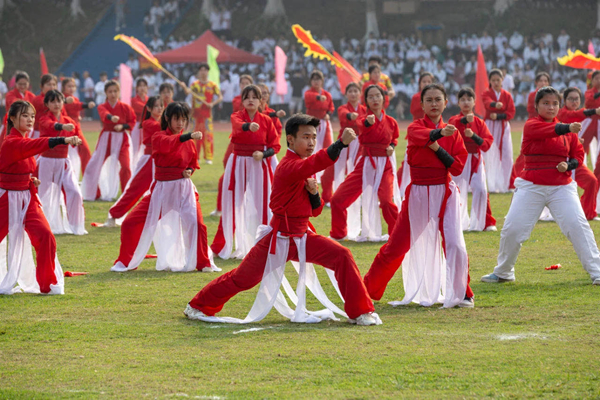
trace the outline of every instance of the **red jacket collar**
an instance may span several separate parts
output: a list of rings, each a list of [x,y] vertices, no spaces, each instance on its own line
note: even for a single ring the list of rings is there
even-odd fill
[[[432,129],[442,128],[446,125],[443,120],[443,117],[440,117],[440,120],[438,126],[426,115],[425,115],[423,119],[424,122],[426,126],[431,128]]]

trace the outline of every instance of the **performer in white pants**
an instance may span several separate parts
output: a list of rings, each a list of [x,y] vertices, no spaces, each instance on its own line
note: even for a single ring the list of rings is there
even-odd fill
[[[513,152],[510,123],[509,121],[513,119],[515,114],[515,107],[511,94],[502,88],[503,74],[499,69],[492,69],[489,74],[490,88],[483,93],[482,97],[486,110],[485,121],[494,140],[493,144],[490,148],[484,155],[484,160],[487,167],[487,180],[489,192],[496,193],[508,193],[513,161]]]
[[[39,194],[47,219],[54,234],[69,234],[82,235],[87,234],[85,227],[85,214],[83,206],[83,199],[75,172],[68,157],[69,145],[59,145],[42,153],[38,160],[38,175],[40,179]],[[73,119],[63,114],[64,97],[62,93],[57,90],[49,90],[45,96],[45,106],[50,110],[39,119],[40,137],[66,137],[75,136],[81,139],[82,134],[78,124]]]
[[[488,151],[493,142],[493,138],[483,120],[473,115],[475,100],[475,94],[471,88],[464,88],[459,91],[458,97],[461,113],[450,118],[449,123],[457,128],[462,137],[469,155],[464,168],[461,174],[452,178],[460,190],[460,203],[461,217],[463,230],[478,231],[497,231],[495,218],[492,216],[487,189],[485,165],[483,161],[483,153]],[[468,191],[473,193],[470,218],[468,211]]]
[[[481,278],[482,282],[495,283],[511,281],[515,280],[514,268],[522,243],[528,239],[544,207],[548,207],[565,236],[571,241],[581,263],[590,276],[594,285],[600,285],[600,256],[593,232],[587,221],[577,194],[576,183],[571,179],[572,171],[583,161],[584,151],[577,134],[581,129],[581,123],[561,124],[556,117],[560,107],[560,96],[557,90],[551,87],[538,89],[535,102],[539,116],[528,120],[524,127],[522,153],[525,157],[525,167],[521,177],[516,179],[515,184],[516,190],[502,230],[497,265],[492,273]]]

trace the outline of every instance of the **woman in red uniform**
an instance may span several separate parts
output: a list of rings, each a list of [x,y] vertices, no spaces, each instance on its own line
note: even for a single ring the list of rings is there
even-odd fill
[[[273,172],[270,160],[280,149],[277,133],[270,117],[260,112],[261,92],[257,86],[251,85],[242,90],[243,110],[231,115],[233,152],[228,161],[223,180],[222,214],[217,232],[211,246],[213,252],[223,259],[234,258],[243,258],[253,246],[259,225],[268,224],[271,214],[267,204],[271,189]]]
[[[483,153],[487,151],[493,143],[493,139],[484,121],[473,114],[475,103],[475,92],[470,88],[462,88],[458,94],[458,104],[461,109],[461,113],[449,119],[449,123],[457,128],[462,137],[469,155],[462,173],[452,178],[460,190],[461,210],[461,218],[463,230],[478,231],[497,231],[495,218],[492,216],[487,189],[485,166],[482,159]],[[468,210],[468,191],[473,191],[471,214],[469,218]]]
[[[548,207],[563,233],[571,242],[583,267],[589,274],[594,285],[600,285],[600,255],[592,229],[586,219],[578,197],[577,188],[571,177],[573,170],[583,163],[584,151],[577,134],[581,129],[581,123],[561,124],[557,118],[560,107],[560,93],[552,87],[538,89],[535,100],[538,117],[529,119],[524,126],[522,149],[525,159],[525,167],[522,175],[515,182],[516,189],[502,229],[497,265],[492,273],[482,277],[481,282],[498,283],[515,280],[514,266],[523,243],[528,239],[544,207]]]
[[[579,135],[584,139],[583,144],[585,152],[589,152],[591,158],[590,159],[594,168],[594,174],[600,182],[600,157],[598,157],[599,152],[600,132],[600,116],[596,115],[591,115],[583,121],[582,126],[583,135]],[[585,109],[594,109],[600,107],[600,70],[597,70],[592,73],[591,82],[591,88],[586,91],[584,105]],[[596,141],[592,141],[595,137]]]
[[[424,118],[424,114],[421,103],[421,91],[427,86],[434,83],[434,77],[432,73],[428,72],[424,72],[420,74],[418,83],[419,87],[419,91],[413,95],[411,100],[410,111],[414,121]],[[407,153],[405,153],[404,159],[402,165],[397,173],[401,197],[404,198],[406,189],[410,184],[410,170],[408,166]]]
[[[529,93],[528,98],[527,105],[528,119],[537,117],[537,112],[535,106],[535,96],[538,89],[545,87],[550,85],[550,75],[546,72],[539,72],[535,78],[535,83],[536,87],[533,91]],[[514,181],[522,172],[524,165],[524,158],[520,152],[513,166],[509,186],[510,189],[514,189]]]
[[[35,97],[31,103],[36,110],[36,116],[32,138],[38,138],[40,135],[39,120],[46,112],[48,110],[45,104],[45,95],[48,91],[57,89],[57,84],[58,82],[56,76],[50,74],[46,74],[41,77],[41,90],[40,94]]]
[[[68,116],[74,121],[77,126],[81,129],[80,122],[81,118],[80,114],[83,109],[90,109],[96,106],[94,102],[82,103],[78,98],[73,96],[76,89],[76,85],[73,78],[66,78],[62,80],[62,92],[68,102],[70,97],[72,100],[71,104],[65,103],[63,108]],[[76,175],[77,180],[79,181],[80,173],[83,175],[91,156],[91,151],[83,133],[80,137],[82,140],[82,144],[75,148],[69,147],[68,155],[71,162],[72,168]]]
[[[181,134],[188,124],[190,116],[190,108],[184,102],[174,102],[167,107],[161,118],[161,131],[152,135],[152,154],[155,164],[155,179],[150,192],[126,217],[121,228],[121,245],[119,257],[110,271],[123,272],[138,269],[153,241],[157,254],[156,269],[177,272],[187,272],[195,270],[206,272],[221,270],[214,265],[211,252],[208,246],[206,226],[204,225],[197,191],[191,179],[192,174],[199,168],[197,150],[193,140],[201,140],[203,132]]]
[[[317,133],[317,144],[315,151],[328,147],[333,141],[332,126],[331,128],[330,117],[335,110],[334,104],[330,93],[323,89],[324,79],[323,75],[321,71],[315,70],[310,75],[310,88],[304,93],[304,100],[306,108],[306,114],[318,118],[321,122],[319,125]],[[333,181],[334,169],[332,165],[324,171],[317,174],[317,181],[321,183],[322,189],[322,197],[326,205],[330,202],[333,194]]]
[[[357,123],[359,131],[360,155],[354,170],[343,182],[333,196],[331,203],[332,226],[330,235],[333,240],[343,240],[348,236],[347,221],[347,208],[362,195],[362,226],[360,236],[351,239],[359,241],[387,241],[388,235],[382,235],[382,229],[380,220],[379,207],[388,226],[388,234],[392,233],[398,214],[398,205],[394,201],[394,197],[399,202],[399,195],[395,173],[394,150],[397,144],[399,133],[398,124],[394,119],[385,114],[383,107],[385,100],[385,91],[378,85],[371,85],[365,89],[364,97],[367,102],[367,115],[359,119]]]
[[[122,194],[109,210],[109,214],[107,219],[103,226],[108,227],[114,227],[119,219],[123,218],[127,212],[131,210],[142,196],[150,189],[153,180],[154,172],[154,164],[152,158],[152,139],[154,135],[161,130],[160,119],[164,109],[164,104],[159,96],[154,96],[149,98],[145,106],[145,112],[142,116],[141,125],[141,129],[143,136],[143,153],[140,157],[137,163],[132,176]]]
[[[5,109],[8,111],[12,103],[18,100],[24,100],[30,102],[37,96],[28,90],[30,86],[30,80],[29,76],[26,72],[20,71],[15,74],[15,88],[5,94]],[[0,147],[7,133],[7,124],[8,112],[4,115],[4,117],[1,135],[0,136]]]
[[[217,204],[215,209],[210,214],[210,216],[221,216],[222,191],[222,187],[224,176],[224,172],[220,178],[218,184]],[[241,92],[246,87],[254,83],[252,76],[244,74],[240,76],[239,87]],[[233,113],[235,113],[242,110],[242,103],[241,94],[234,97],[232,103]],[[224,169],[233,151],[233,143],[230,141],[224,155],[223,162]],[[231,134],[229,138],[231,139]]]
[[[39,195],[47,219],[54,234],[67,234],[83,235],[87,234],[85,227],[85,215],[82,196],[76,176],[68,156],[69,146],[60,145],[42,153],[38,160],[38,173],[41,183],[39,187]],[[45,100],[45,107],[49,110],[39,119],[40,137],[68,137],[75,136],[81,139],[83,135],[77,123],[63,113],[64,97],[62,93],[57,90],[51,90],[46,93]],[[62,204],[67,205],[63,213]]]
[[[81,140],[77,137],[61,137],[30,139],[26,135],[32,130],[35,119],[35,110],[29,102],[21,100],[12,102],[8,114],[7,125],[8,133],[0,150],[0,237],[3,241],[8,236],[9,240],[7,269],[0,271],[0,294],[10,294],[20,291],[50,294],[64,294],[64,286],[63,273],[56,257],[56,241],[42,210],[36,190],[39,180],[31,177],[36,168],[36,162],[34,156],[57,146],[67,144],[77,145]],[[35,250],[37,266],[34,266],[30,248],[32,244]]]
[[[365,285],[372,299],[380,300],[388,283],[402,263],[407,252],[411,250],[402,268],[405,297],[401,302],[391,302],[393,306],[415,302],[427,307],[442,301],[444,307],[474,307],[473,294],[468,284],[468,257],[464,240],[460,216],[460,202],[458,189],[450,177],[459,175],[462,171],[468,155],[461,136],[455,127],[442,122],[442,114],[447,104],[446,92],[441,84],[433,84],[425,87],[421,94],[421,104],[426,116],[408,126],[408,160],[411,176],[411,184],[407,189],[406,198],[388,242],[381,248],[364,279]],[[446,260],[445,266],[441,261],[440,248],[443,248]]]
[[[364,94],[365,91],[369,86],[374,85],[380,86],[383,90],[385,94],[383,109],[385,110],[389,107],[390,98],[387,91],[387,88],[384,83],[381,82],[381,67],[376,64],[369,66],[368,70],[369,80],[363,83],[361,91]],[[366,105],[366,100],[363,95],[361,102]]]
[[[586,165],[586,159],[584,155],[584,162],[575,169],[572,177],[584,191],[581,197],[581,204],[585,215],[588,220],[597,220],[598,209],[597,204],[599,187],[598,180]],[[580,109],[582,95],[580,90],[575,87],[569,87],[563,91],[564,106],[559,110],[557,118],[563,123],[581,122],[590,117],[600,115],[600,107],[593,109]],[[584,141],[581,137],[580,142]]]
[[[510,178],[512,169],[513,157],[513,150],[510,125],[509,121],[513,119],[515,114],[515,107],[511,94],[502,88],[503,76],[503,72],[497,69],[492,69],[489,74],[490,88],[483,93],[482,97],[486,112],[485,121],[488,128],[494,139],[493,143],[489,150],[484,154],[484,160],[486,164],[486,172],[489,192],[498,193],[505,193],[509,191]]]
[[[140,151],[142,144],[141,120],[144,113],[144,108],[148,100],[148,85],[146,79],[142,78],[136,79],[136,85],[135,89],[136,93],[131,99],[131,107],[133,108],[137,122],[131,131],[131,144],[133,157],[131,161],[135,164],[140,155]]]
[[[82,181],[82,192],[85,200],[92,201],[99,199],[110,202],[116,198],[119,190],[119,180],[121,189],[124,190],[131,176],[131,161],[132,157],[131,140],[129,133],[136,123],[136,118],[132,107],[119,101],[120,87],[118,82],[111,80],[106,83],[104,88],[107,98],[106,102],[98,106],[98,110],[103,127],[95,150],[90,160]],[[101,171],[105,162],[108,162],[108,170],[106,174],[101,175]]]
[[[366,116],[366,107],[360,103],[361,95],[360,89],[358,84],[351,82],[346,87],[345,92],[348,102],[340,106],[337,111],[340,124],[340,129],[338,139],[340,138],[345,128],[351,128],[356,132],[360,131],[357,124],[359,118]],[[339,157],[334,166],[334,181],[333,186],[334,192],[343,183],[346,178],[355,168],[357,158],[359,149],[359,140],[351,141],[349,146],[343,149]],[[361,203],[357,200],[347,208],[347,215],[348,237],[355,238],[359,236],[361,227],[360,215]]]

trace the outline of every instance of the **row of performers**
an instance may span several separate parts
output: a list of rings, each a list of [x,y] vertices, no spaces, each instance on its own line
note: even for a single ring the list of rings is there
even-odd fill
[[[465,141],[481,147],[485,142],[485,129],[475,132],[476,126],[484,127],[465,106],[455,126],[441,120],[448,100],[443,86],[433,83],[423,88],[420,97],[424,116],[408,127],[408,166],[411,177],[400,212],[396,213],[387,243],[381,249],[363,280],[349,250],[333,240],[314,233],[308,218],[320,215],[324,202],[318,192],[317,174],[335,166],[344,151],[349,152],[357,136],[353,128],[345,127],[337,141],[318,151],[318,131],[323,122],[310,115],[293,115],[286,124],[287,152],[273,172],[273,157],[279,141],[271,117],[260,112],[262,91],[252,84],[242,91],[243,110],[233,115],[233,153],[227,164],[223,197],[231,197],[231,215],[239,232],[238,219],[248,221],[248,213],[258,216],[262,223],[253,233],[255,242],[239,267],[217,278],[198,293],[184,311],[189,318],[208,321],[246,323],[263,319],[272,307],[295,322],[315,322],[341,315],[360,325],[380,324],[371,301],[382,298],[387,285],[403,261],[404,300],[393,304],[417,303],[428,306],[440,301],[445,307],[474,306],[473,293],[469,287],[468,258],[462,231],[460,189],[451,177],[459,177],[472,159]],[[127,216],[123,224],[120,256],[111,270],[124,271],[138,268],[153,240],[158,254],[157,269],[180,271],[219,271],[212,259],[195,187],[189,178],[199,168],[197,149],[193,142],[202,140],[202,132],[182,133],[191,115],[185,103],[170,103],[163,112],[159,98],[145,109],[145,120],[159,125],[150,140],[154,177],[149,193]],[[593,284],[600,285],[600,255],[591,229],[580,204],[572,175],[583,162],[585,152],[577,134],[581,129],[581,123],[563,124],[557,119],[562,96],[554,89],[547,86],[536,91],[535,104],[539,116],[526,121],[522,149],[525,160],[524,173],[514,182],[517,188],[502,230],[498,264],[492,273],[481,278],[485,282],[514,281],[514,267],[522,243],[527,239],[546,205],[573,246],[585,270],[590,274]],[[9,110],[7,124],[8,133],[0,152],[0,220],[3,237],[9,236],[8,264],[0,283],[0,293],[12,293],[19,290],[46,293],[64,293],[64,286],[54,238],[36,194],[36,157],[60,159],[66,171],[69,167],[66,145],[80,145],[83,141],[64,126],[73,122],[61,114],[63,95],[51,90],[45,98],[50,114],[39,121],[54,132],[35,139],[28,136],[35,123],[35,108],[26,101],[14,101]],[[356,175],[363,177],[372,198],[381,197],[383,176],[395,170],[390,165],[398,132],[397,124],[383,110],[385,92],[376,84],[366,88],[367,115],[355,119],[359,144],[359,160],[342,185],[357,187]],[[237,293],[260,283],[261,287],[249,315],[242,320],[214,316]],[[345,303],[342,311],[325,296],[311,263],[325,265],[334,286]],[[297,261],[299,276],[297,292],[293,292],[283,273],[287,260]],[[327,308],[319,312],[306,311],[305,294],[307,286]],[[291,309],[279,288],[283,288],[297,308]],[[467,97],[472,109],[473,91],[466,90],[460,98]],[[30,244],[36,249],[37,269],[32,262]],[[363,200],[363,219],[369,218],[368,211]],[[387,178],[388,185],[395,185],[397,180]],[[226,231],[224,217],[219,230]],[[252,228],[246,223],[244,234]],[[270,194],[269,208],[264,208]]]

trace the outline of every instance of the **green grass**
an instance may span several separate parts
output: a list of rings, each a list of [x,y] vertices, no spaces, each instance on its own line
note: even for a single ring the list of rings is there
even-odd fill
[[[465,233],[477,308],[445,310],[412,306],[393,308],[386,302],[403,298],[401,273],[394,277],[376,310],[385,324],[377,327],[356,327],[343,322],[325,322],[315,325],[292,324],[273,310],[263,322],[249,326],[215,325],[185,320],[182,310],[197,291],[220,274],[156,272],[153,259],[145,261],[137,271],[121,274],[108,272],[119,252],[120,229],[93,229],[86,237],[58,236],[58,254],[64,270],[90,272],[87,276],[66,278],[66,295],[50,297],[20,294],[0,297],[0,398],[166,398],[183,396],[195,398],[439,398],[523,397],[600,398],[598,288],[591,285],[569,242],[554,223],[539,223],[522,251],[516,268],[517,283],[497,285],[479,283],[480,276],[492,271],[498,251],[499,233]],[[211,241],[219,220],[208,215],[216,203],[216,182],[223,169],[220,161],[204,166],[194,176]],[[225,307],[222,315],[244,317],[253,303],[257,288],[234,297]],[[348,243],[363,274],[367,271],[381,244]],[[491,204],[500,229],[509,206],[511,195],[491,195]],[[110,203],[86,203],[86,221],[104,221]],[[330,226],[330,212],[327,208],[314,222],[318,232],[327,236]],[[221,160],[228,134],[221,131],[216,134],[216,162]],[[330,298],[337,298],[321,267],[316,269]],[[226,273],[239,262],[216,260]],[[545,272],[544,267],[561,262],[563,269]],[[260,331],[236,333],[250,327],[266,328]],[[600,234],[600,223],[591,222],[596,235]],[[309,295],[309,308],[316,309],[316,301]],[[293,285],[296,280],[288,267],[287,274]],[[519,143],[520,133],[515,133],[514,143]],[[92,144],[98,135],[88,134]]]

